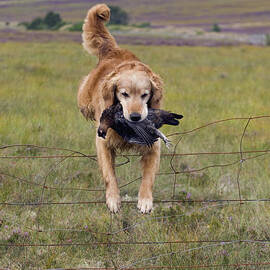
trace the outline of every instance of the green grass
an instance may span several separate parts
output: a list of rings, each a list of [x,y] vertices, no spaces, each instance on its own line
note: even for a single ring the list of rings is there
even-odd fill
[[[92,243],[108,241],[108,236],[91,232],[121,231],[109,237],[111,241],[139,241],[269,239],[269,203],[245,203],[240,207],[238,203],[210,204],[155,204],[155,211],[149,216],[138,213],[135,205],[124,204],[120,214],[111,216],[104,204],[92,205],[0,206],[0,244]],[[93,124],[84,120],[77,109],[76,94],[79,81],[96,64],[96,59],[87,55],[79,45],[71,43],[52,43],[44,44],[22,43],[4,43],[0,49],[0,145],[15,144],[32,144],[73,149],[85,153],[95,154],[94,140],[95,129]],[[192,129],[212,121],[233,117],[244,117],[269,114],[269,86],[270,48],[243,47],[209,48],[130,46],[128,47],[164,79],[165,89],[164,108],[184,114],[180,127],[162,127],[165,134]],[[137,267],[147,265],[163,265],[168,266],[206,264],[220,264],[270,261],[269,244],[239,243],[222,245],[193,243],[189,244],[137,245],[108,245],[49,247],[0,247],[0,268],[21,269],[38,269],[84,267],[126,266],[132,264]],[[104,200],[104,192],[92,192],[80,190],[62,190],[66,188],[103,189],[103,183],[95,161],[84,158],[71,158],[66,160],[28,159],[1,159],[0,171],[41,185],[45,184],[58,190],[44,189],[44,195],[41,188],[4,175],[0,176],[0,202],[35,202],[39,201],[60,202]],[[193,200],[220,199],[238,199],[237,178],[238,165],[221,168],[210,168],[198,173],[176,175],[176,199],[185,199],[188,192]],[[241,136],[247,121],[237,120],[210,126],[183,137],[177,148],[177,153],[229,151],[238,151]],[[239,179],[243,199],[269,198],[269,157],[265,155],[244,163]],[[243,150],[269,149],[269,119],[251,120],[243,141]],[[239,159],[239,155],[179,156],[172,161],[176,170],[201,168],[208,165],[229,163]],[[15,147],[0,150],[0,155],[31,156],[66,154],[68,151],[40,149],[25,147]],[[129,164],[117,168],[120,186],[140,176],[139,158],[134,156]],[[154,191],[155,199],[171,199],[174,176],[160,175],[156,180]],[[139,180],[121,189],[121,197],[129,200],[136,200]],[[162,157],[160,172],[171,172],[170,158]],[[137,223],[135,227],[122,231],[126,227]],[[177,252],[172,256],[163,255],[169,252]],[[118,157],[117,164],[126,160]],[[169,218],[153,218],[161,216],[172,216]],[[172,137],[174,144],[179,137]],[[163,153],[169,152],[163,147]],[[61,230],[68,228],[74,231]]]

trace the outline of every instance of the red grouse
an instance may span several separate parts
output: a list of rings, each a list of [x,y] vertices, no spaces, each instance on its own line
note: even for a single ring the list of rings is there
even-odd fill
[[[98,129],[98,136],[99,136],[105,139],[107,132],[108,128],[111,128],[117,132],[126,142],[133,143],[141,145],[146,145],[150,148],[154,143],[160,137],[165,143],[168,148],[170,146],[170,142],[162,132],[158,130],[161,126],[165,124],[172,125],[178,125],[179,121],[176,119],[181,119],[184,117],[181,115],[162,110],[149,108],[147,118],[142,121],[138,122],[131,122],[124,118],[122,106],[119,102],[117,105],[113,105],[103,111],[100,120],[100,125]]]

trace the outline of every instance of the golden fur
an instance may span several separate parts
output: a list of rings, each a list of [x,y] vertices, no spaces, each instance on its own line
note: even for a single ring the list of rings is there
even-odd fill
[[[122,105],[125,118],[131,121],[135,119],[134,115],[139,116],[139,121],[143,120],[147,115],[148,111],[148,107],[159,109],[162,97],[162,82],[158,75],[154,74],[148,66],[144,64],[132,53],[119,47],[115,40],[103,24],[110,19],[110,11],[106,4],[100,4],[94,6],[89,10],[84,22],[82,38],[83,40],[83,46],[88,52],[97,56],[99,61],[95,69],[87,76],[81,82],[78,93],[78,105],[82,113],[86,119],[96,120],[97,127],[99,124],[99,120],[103,110],[112,105],[117,99]],[[160,152],[160,142],[156,142],[152,148],[134,145],[127,143],[116,133],[113,130],[109,129],[105,140],[96,135],[96,145],[99,164],[106,184],[106,202],[109,208],[113,213],[119,210],[121,201],[114,168],[115,151],[118,149],[122,150],[133,149],[142,153],[142,168],[143,172],[142,181],[138,196],[138,207],[142,213],[147,213],[151,211],[153,202],[152,195],[152,189],[156,172],[159,166]]]

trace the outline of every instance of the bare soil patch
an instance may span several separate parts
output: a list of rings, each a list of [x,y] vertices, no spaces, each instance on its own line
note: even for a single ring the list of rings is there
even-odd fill
[[[162,45],[185,46],[227,46],[244,44],[244,42],[225,40],[204,39],[182,38],[168,38],[148,36],[142,36],[114,35],[117,41],[122,44],[145,45]],[[22,31],[11,29],[4,29],[0,31],[0,42],[38,42],[42,43],[51,42],[72,42],[81,43],[81,34],[79,33],[68,32],[30,31]]]

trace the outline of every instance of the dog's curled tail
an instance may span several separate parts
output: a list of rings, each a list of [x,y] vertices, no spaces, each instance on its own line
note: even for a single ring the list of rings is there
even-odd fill
[[[105,4],[99,4],[94,6],[89,10],[84,22],[83,26],[83,30],[82,37],[83,42],[82,44],[85,50],[91,54],[98,56],[100,58],[116,48],[118,47],[115,40],[104,25],[104,23],[110,21],[110,11],[109,7]]]

